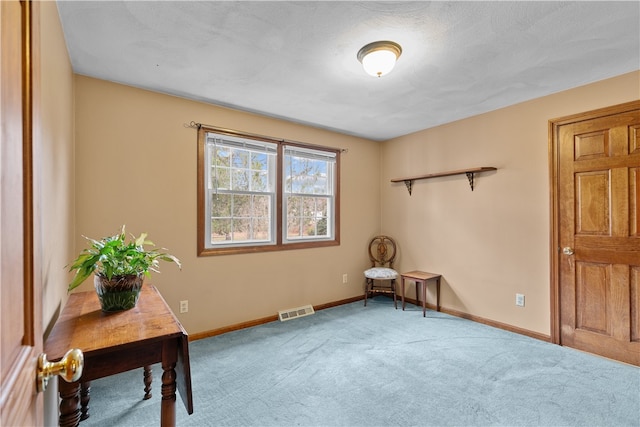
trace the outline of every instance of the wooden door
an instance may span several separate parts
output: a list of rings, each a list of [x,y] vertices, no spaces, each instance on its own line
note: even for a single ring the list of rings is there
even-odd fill
[[[36,392],[36,370],[37,358],[42,349],[42,338],[40,288],[35,284],[40,280],[33,264],[38,262],[34,249],[33,209],[37,208],[33,202],[32,148],[34,107],[32,82],[37,82],[32,71],[37,69],[37,55],[31,55],[31,45],[37,46],[37,25],[31,26],[32,17],[37,15],[37,4],[23,1],[3,0],[0,4],[0,173],[1,177],[0,202],[0,426],[13,426],[43,425],[42,399]]]
[[[552,174],[554,193],[554,257],[553,267],[557,281],[554,287],[554,342],[636,365],[640,364],[640,102],[633,102],[551,122],[552,150],[555,169]]]

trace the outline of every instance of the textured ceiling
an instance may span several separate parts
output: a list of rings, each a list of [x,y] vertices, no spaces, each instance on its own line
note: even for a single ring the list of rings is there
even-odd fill
[[[447,1],[430,2],[206,1],[58,1],[58,7],[74,71],[80,74],[319,127],[374,140],[384,140],[614,76],[640,69],[640,2],[526,2],[469,2]],[[393,72],[379,79],[365,74],[355,55],[368,42],[387,39],[399,43],[404,50]]]

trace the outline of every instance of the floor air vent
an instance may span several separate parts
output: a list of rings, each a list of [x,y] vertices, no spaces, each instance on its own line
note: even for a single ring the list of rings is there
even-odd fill
[[[306,305],[306,306],[290,309],[278,311],[279,321],[285,321],[300,317],[306,316],[316,313],[311,305]]]

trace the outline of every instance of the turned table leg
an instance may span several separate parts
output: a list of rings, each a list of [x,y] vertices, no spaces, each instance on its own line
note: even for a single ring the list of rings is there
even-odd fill
[[[144,366],[144,381],[145,389],[144,387],[145,394],[142,400],[146,400],[151,398],[152,396],[151,389],[152,391],[151,383],[152,385],[152,371],[151,366]]]
[[[90,399],[91,383],[89,382],[82,382],[80,389],[80,394],[81,412],[80,421],[88,419],[90,415],[88,411],[88,407]]]
[[[161,392],[162,396],[161,407],[161,427],[171,427],[175,426],[176,380],[175,363],[166,363],[163,361],[162,366],[163,370]]]
[[[74,427],[78,426],[80,422],[81,412],[79,408],[80,398],[79,394],[80,386],[79,382],[68,383],[59,379],[58,383],[59,393],[61,399],[60,406],[60,414],[59,423],[60,427]]]

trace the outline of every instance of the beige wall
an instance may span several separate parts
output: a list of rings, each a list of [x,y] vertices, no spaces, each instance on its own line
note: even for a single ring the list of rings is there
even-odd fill
[[[66,286],[68,275],[65,267],[73,254],[74,215],[73,134],[73,75],[55,2],[41,2],[41,107],[42,153],[39,159],[42,180],[41,206],[42,218],[37,219],[41,222],[43,245],[43,326],[45,330],[57,317],[57,311],[67,298]]]
[[[381,231],[395,237],[400,243],[399,270],[420,269],[444,274],[441,304],[445,307],[544,334],[550,334],[550,201],[548,147],[548,123],[550,119],[640,99],[640,72],[635,72],[426,130],[385,142],[381,147]],[[497,171],[476,175],[476,188],[472,193],[465,175],[414,181],[413,195],[409,195],[403,183],[390,183],[390,179],[481,166],[495,166]],[[526,307],[515,306],[515,293],[526,294]]]
[[[379,145],[366,140],[125,86],[82,76],[76,76],[76,164],[76,251],[86,247],[81,235],[98,238],[116,233],[123,223],[131,233],[148,232],[152,241],[167,248],[183,262],[182,272],[171,264],[162,265],[162,274],[155,274],[149,281],[157,286],[189,333],[197,333],[273,315],[279,310],[307,304],[321,304],[361,295],[363,284],[362,272],[367,263],[366,242],[379,229],[380,217],[378,186]],[[196,130],[184,126],[192,121],[281,138],[349,149],[342,157],[341,178],[341,244],[337,247],[197,258],[196,253]],[[179,314],[180,300],[189,300],[189,313]],[[92,284],[88,282],[79,287],[79,291],[91,289]],[[348,273],[349,283],[342,284],[343,273]]]
[[[35,193],[37,208],[35,212],[41,214],[34,219],[39,225],[35,228],[41,231],[41,244],[35,247],[42,247],[42,253],[37,257],[43,261],[37,268],[41,269],[39,277],[42,277],[42,320],[45,333],[52,326],[67,298],[68,274],[65,267],[74,253],[74,211],[73,102],[73,74],[55,2],[40,2],[40,23],[41,37],[40,56],[41,60],[40,79],[40,109],[39,130],[40,140],[36,140],[34,165],[38,171],[39,182],[35,183],[35,188],[41,189]],[[44,425],[57,425],[58,413],[57,382],[51,381],[44,397]]]

